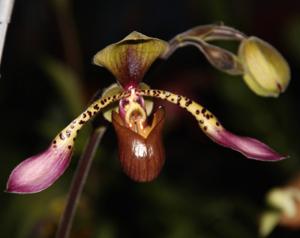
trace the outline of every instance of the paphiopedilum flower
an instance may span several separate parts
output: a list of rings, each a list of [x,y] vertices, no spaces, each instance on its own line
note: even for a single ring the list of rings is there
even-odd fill
[[[100,99],[96,100],[81,114],[56,136],[47,150],[38,155],[29,158],[21,163],[12,171],[7,184],[7,191],[17,193],[35,193],[47,188],[59,178],[68,166],[71,156],[75,139],[79,130],[91,119],[101,111],[108,120],[112,122],[118,137],[119,151],[119,158],[124,172],[133,180],[141,182],[151,181],[157,177],[163,166],[165,159],[164,148],[162,142],[162,130],[165,117],[164,108],[157,109],[150,121],[151,105],[148,98],[158,98],[177,105],[190,113],[196,120],[201,130],[216,143],[242,153],[246,158],[265,161],[276,161],[285,158],[263,143],[253,138],[235,135],[224,128],[216,117],[204,107],[189,98],[164,90],[152,89],[141,82],[145,73],[157,58],[165,58],[172,49],[172,44],[156,38],[152,38],[137,32],[133,32],[122,40],[105,48],[96,54],[93,62],[108,69],[116,78],[118,85],[114,85],[105,91]],[[115,102],[119,102],[117,106],[113,106],[108,110],[103,110]],[[213,38],[213,34],[206,36]]]

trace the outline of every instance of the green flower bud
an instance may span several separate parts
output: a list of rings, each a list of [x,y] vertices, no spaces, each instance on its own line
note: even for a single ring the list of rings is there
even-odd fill
[[[277,97],[280,93],[284,92],[288,85],[290,80],[290,72],[289,65],[279,52],[272,46],[266,42],[256,37],[252,36],[243,40],[239,48],[239,57],[243,65],[244,69],[244,79],[249,88],[257,94],[261,96],[272,97]]]

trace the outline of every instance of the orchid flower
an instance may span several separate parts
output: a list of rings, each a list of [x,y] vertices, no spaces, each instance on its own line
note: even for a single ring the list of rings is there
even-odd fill
[[[108,46],[96,54],[93,61],[96,65],[103,66],[115,76],[117,83],[105,90],[102,96],[96,100],[81,114],[76,118],[56,136],[46,150],[23,161],[12,172],[7,183],[7,192],[26,194],[39,192],[51,186],[64,172],[68,167],[72,154],[75,139],[80,129],[97,114],[101,112],[113,124],[118,139],[119,159],[124,172],[133,180],[139,182],[146,182],[154,180],[159,174],[165,161],[165,155],[162,140],[162,130],[165,118],[165,110],[161,107],[155,112],[150,120],[152,105],[151,98],[157,98],[175,104],[189,112],[196,120],[201,130],[214,142],[242,153],[246,158],[265,161],[276,161],[286,158],[270,148],[265,144],[253,138],[236,135],[224,128],[219,120],[209,111],[201,105],[189,98],[162,89],[152,89],[141,81],[153,62],[158,58],[167,59],[176,49],[186,45],[195,45],[205,54],[211,64],[224,72],[232,74],[244,74],[244,68],[237,55],[218,47],[206,43],[215,39],[243,41],[248,38],[245,35],[232,28],[216,25],[209,25],[196,28],[177,36],[168,43],[160,39],[149,37],[137,32],[133,32],[120,41]]]

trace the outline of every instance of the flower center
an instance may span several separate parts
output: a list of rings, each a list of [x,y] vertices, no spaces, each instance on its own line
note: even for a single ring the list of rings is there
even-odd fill
[[[120,100],[119,107],[119,112],[121,116],[126,124],[126,126],[136,133],[144,137],[145,138],[147,138],[148,134],[150,133],[151,129],[147,122],[147,117],[144,100],[142,96],[140,96],[136,95],[135,89],[130,89],[131,93],[130,96],[124,99]]]

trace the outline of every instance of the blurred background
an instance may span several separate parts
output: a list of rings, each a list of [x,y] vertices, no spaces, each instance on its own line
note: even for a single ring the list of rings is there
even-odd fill
[[[161,175],[153,182],[146,184],[133,183],[122,171],[117,156],[117,140],[113,129],[110,125],[98,151],[85,187],[73,227],[71,237],[113,238],[118,237],[147,237],[182,238],[190,237],[219,238],[249,238],[258,237],[258,217],[265,207],[264,196],[271,187],[283,185],[300,172],[299,122],[300,118],[298,102],[299,98],[300,34],[300,2],[290,0],[280,1],[240,0],[132,1],[113,0],[109,1],[50,0],[46,1],[31,0],[23,1],[16,0],[7,36],[1,68],[0,91],[1,122],[0,151],[1,165],[0,190],[4,191],[7,179],[12,169],[24,159],[45,149],[55,135],[80,113],[96,91],[113,83],[114,79],[108,71],[91,64],[93,55],[108,44],[118,41],[134,30],[166,40],[194,26],[220,22],[238,29],[249,35],[255,35],[271,43],[283,54],[290,64],[292,72],[292,80],[286,92],[277,99],[258,97],[247,88],[241,77],[233,77],[217,71],[205,59],[196,48],[189,47],[178,50],[168,61],[155,63],[144,80],[154,88],[167,89],[190,97],[204,105],[216,115],[228,129],[238,134],[259,138],[281,153],[290,155],[289,159],[276,163],[267,163],[247,160],[241,154],[216,145],[203,134],[192,117],[175,106],[157,101],[158,105],[166,105],[167,119],[164,130],[166,162]],[[31,195],[18,195],[0,192],[0,236],[17,238],[30,237],[44,238],[53,237],[61,214],[74,170],[91,129],[87,126],[80,134],[70,168],[52,187],[40,193]],[[269,237],[300,237],[300,231],[277,227]],[[236,49],[236,44],[225,44],[230,49]]]

